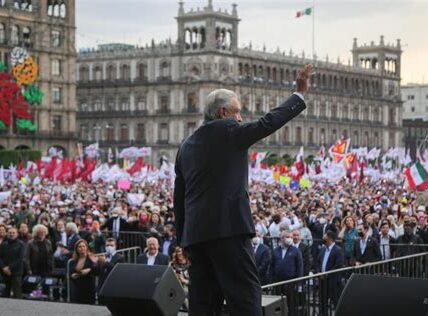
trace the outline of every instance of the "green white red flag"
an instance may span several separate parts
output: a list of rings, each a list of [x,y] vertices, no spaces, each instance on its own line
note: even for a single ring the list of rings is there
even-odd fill
[[[425,190],[428,186],[428,173],[423,166],[418,160],[416,163],[415,163],[411,166],[405,169],[405,175],[410,189],[423,190]]]
[[[296,18],[299,18],[305,15],[311,15],[312,13],[313,8],[312,7],[308,7],[310,8],[307,8],[303,10],[297,11],[296,16]]]

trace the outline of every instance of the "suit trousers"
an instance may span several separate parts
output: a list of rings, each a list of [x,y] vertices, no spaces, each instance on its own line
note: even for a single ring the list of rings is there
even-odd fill
[[[261,287],[255,262],[254,253],[249,236],[235,236],[228,238],[220,239],[189,246],[186,250],[188,252],[191,264],[189,271],[190,278],[189,297],[189,316],[214,316],[221,315],[223,301],[226,300],[228,309],[227,310],[230,316],[261,316]]]
[[[3,275],[4,279],[5,287],[5,297],[11,297],[11,292],[13,293],[13,297],[16,298],[22,298],[22,275],[17,275],[7,276]]]

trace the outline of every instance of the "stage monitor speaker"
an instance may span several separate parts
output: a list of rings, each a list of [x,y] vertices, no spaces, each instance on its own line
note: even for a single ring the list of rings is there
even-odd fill
[[[157,316],[172,316],[177,314],[185,299],[185,293],[174,272],[170,267],[157,265],[151,266],[139,264],[117,264],[110,273],[106,279],[100,291],[100,302],[106,306],[114,316],[129,316],[134,315]]]
[[[335,316],[374,316],[385,315],[392,316],[399,315],[424,316],[428,315],[428,281],[423,279],[417,279],[392,277],[373,275],[365,275],[353,274],[347,283],[339,299]]]
[[[262,298],[262,315],[265,316],[287,316],[288,314],[286,297],[277,296],[263,295]]]

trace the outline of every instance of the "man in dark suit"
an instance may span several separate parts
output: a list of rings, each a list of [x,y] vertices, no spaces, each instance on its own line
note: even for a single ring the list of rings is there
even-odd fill
[[[13,227],[8,229],[8,238],[0,246],[0,275],[3,277],[5,285],[5,296],[10,297],[12,291],[15,298],[22,298],[22,279],[24,268],[25,243],[18,239],[18,233],[17,228]]]
[[[269,267],[271,263],[271,252],[269,247],[261,243],[261,239],[260,236],[255,236],[252,240],[253,250],[254,248],[255,261],[259,277],[261,284],[267,284],[268,282],[268,273]]]
[[[204,124],[183,142],[178,150],[175,168],[176,173],[174,197],[174,209],[177,225],[177,238],[182,247],[187,249],[192,263],[190,270],[189,315],[205,315],[219,311],[225,297],[232,315],[261,315],[261,290],[250,239],[255,233],[249,202],[248,185],[248,150],[251,145],[275,132],[306,108],[302,95],[307,91],[309,80],[313,73],[313,67],[309,64],[299,74],[297,80],[297,92],[282,104],[255,122],[240,124],[242,120],[240,113],[241,107],[238,97],[234,92],[223,89],[215,90],[208,95],[204,118]]]
[[[292,232],[293,242],[294,246],[298,249],[299,249],[302,255],[304,268],[303,269],[303,275],[305,276],[309,274],[311,266],[312,266],[312,256],[310,247],[301,242],[301,234],[299,230],[295,230]]]
[[[380,250],[382,258],[382,260],[388,260],[393,258],[394,256],[395,250],[394,243],[397,241],[393,238],[389,234],[390,225],[388,221],[383,221],[380,226],[379,243]]]
[[[159,252],[159,245],[158,240],[154,237],[149,237],[146,242],[147,246],[147,252],[145,253],[140,254],[137,258],[137,263],[139,264],[152,265],[168,265],[169,263],[169,257]]]
[[[356,265],[364,264],[364,263],[380,261],[382,257],[380,251],[379,244],[376,239],[368,235],[368,231],[369,227],[367,223],[359,224],[357,228],[359,237],[355,240],[354,245],[354,260]]]
[[[324,245],[321,249],[315,266],[317,273],[330,271],[343,268],[344,264],[344,254],[341,248],[335,244],[336,234],[332,231],[327,231],[323,238]],[[329,298],[336,307],[342,288],[342,284],[341,280],[342,276],[340,273],[335,273],[319,279],[320,280],[319,287],[319,291],[321,303],[320,304],[320,315],[328,315],[328,300]]]
[[[105,246],[106,254],[98,257],[97,265],[96,270],[99,276],[99,282],[98,287],[100,290],[105,280],[113,268],[117,263],[124,263],[125,261],[124,256],[116,252],[117,248],[117,244],[115,238],[107,238]]]
[[[177,246],[177,242],[176,233],[175,227],[171,224],[166,224],[164,227],[164,235],[162,239],[161,240],[161,245],[160,249],[163,254],[168,256],[171,258],[174,251]]]
[[[121,207],[116,207],[112,210],[111,215],[111,216],[100,228],[101,230],[108,229],[109,232],[111,232],[113,237],[117,240],[119,240],[121,236],[120,237],[120,232],[125,231],[130,231],[130,228],[128,223],[124,219],[119,216],[121,211]]]

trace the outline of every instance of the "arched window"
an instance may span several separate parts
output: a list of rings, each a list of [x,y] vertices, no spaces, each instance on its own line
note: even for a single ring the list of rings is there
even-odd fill
[[[127,142],[129,139],[129,134],[128,125],[126,124],[121,124],[120,131],[120,141],[125,142]]]
[[[0,43],[4,43],[6,39],[5,29],[5,25],[1,23],[0,24]]]
[[[285,126],[283,129],[283,144],[289,144],[290,142],[290,135],[289,126]]]
[[[131,80],[130,79],[130,66],[126,64],[125,64],[121,66],[121,79],[127,81]]]
[[[53,16],[58,17],[60,16],[60,6],[56,1],[53,6]]]
[[[187,98],[187,108],[188,112],[189,112],[193,113],[197,111],[197,102],[198,104],[197,94],[194,92],[189,92]]]
[[[93,80],[97,81],[101,81],[102,79],[102,70],[101,66],[95,66],[93,70]]]
[[[302,144],[302,128],[299,126],[297,127],[296,128],[295,143],[298,145]]]
[[[160,77],[162,78],[166,78],[170,76],[170,67],[168,62],[166,61],[162,61],[160,65]]]
[[[359,133],[358,131],[354,131],[353,136],[352,142],[357,146],[359,146],[360,145],[359,140]]]
[[[147,67],[145,63],[140,63],[138,66],[138,79],[141,80],[146,80],[147,78]]]
[[[79,77],[80,81],[85,82],[89,81],[89,68],[85,66],[81,66],[79,69]]]
[[[65,2],[62,2],[60,5],[59,11],[59,15],[61,18],[65,18],[66,16],[66,6]]]
[[[12,45],[18,45],[19,43],[19,27],[16,25],[12,25],[11,28],[10,40]]]
[[[313,145],[315,143],[314,140],[314,128],[310,127],[308,130],[308,143],[309,145]]]
[[[22,32],[22,37],[23,43],[25,47],[31,47],[31,29],[28,27],[23,27]]]
[[[117,79],[116,68],[114,65],[108,65],[107,68],[107,80],[112,81],[116,80]]]

